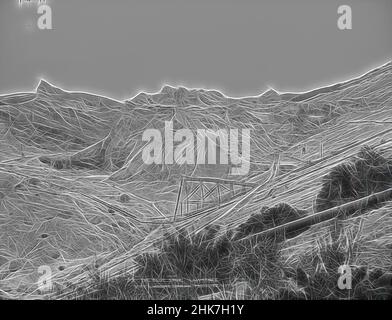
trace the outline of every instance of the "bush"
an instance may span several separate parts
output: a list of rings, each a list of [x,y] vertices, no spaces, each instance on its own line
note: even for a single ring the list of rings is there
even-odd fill
[[[271,208],[263,207],[259,213],[251,215],[249,219],[238,227],[237,230],[236,238],[240,239],[252,234],[255,234],[268,229],[293,221],[302,217],[306,215],[306,211],[297,209],[292,207],[287,204],[283,203]],[[287,239],[292,238],[302,233],[307,229],[302,228],[300,229],[286,232],[285,234],[275,234],[274,239],[280,241]]]
[[[207,279],[212,279],[222,284],[242,279],[255,286],[259,285],[261,280],[269,276],[276,267],[278,259],[278,243],[270,237],[259,237],[237,241],[233,241],[231,231],[218,235],[219,227],[215,226],[210,226],[202,233],[195,235],[190,235],[182,231],[175,234],[167,235],[158,253],[149,253],[140,255],[136,260],[140,267],[136,274],[136,278],[168,279],[184,279],[188,280]]]
[[[212,279],[225,280],[228,276],[231,267],[231,263],[228,258],[232,248],[231,240],[225,235],[216,237],[219,227],[214,226],[206,229],[204,233],[194,235],[190,235],[182,231],[175,234],[171,234],[166,236],[159,253],[147,254],[139,256],[136,260],[141,267],[137,273],[137,277],[156,278],[204,279],[208,278]]]
[[[317,211],[322,211],[372,194],[378,192],[388,189],[392,186],[392,160],[384,157],[382,154],[369,147],[363,147],[359,153],[356,160],[352,162],[342,164],[335,167],[323,179],[322,187],[317,197],[316,204]]]

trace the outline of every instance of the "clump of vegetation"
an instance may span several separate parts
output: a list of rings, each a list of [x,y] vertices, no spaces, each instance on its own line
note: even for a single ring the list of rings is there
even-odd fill
[[[385,157],[379,152],[370,147],[363,147],[354,161],[344,163],[333,168],[328,175],[324,176],[322,187],[317,197],[316,204],[317,211],[322,211],[372,194],[378,192],[385,190],[392,187],[392,159]]]
[[[252,214],[249,219],[238,227],[236,237],[240,239],[252,234],[255,234],[268,229],[293,221],[302,217],[306,215],[306,211],[294,208],[289,205],[285,203],[281,203],[276,206],[271,208],[265,207],[261,208],[260,213]],[[283,234],[276,234],[274,238],[278,241],[295,237],[305,231],[306,229],[302,228],[297,230],[288,231]]]
[[[353,247],[347,248],[345,239],[341,238],[333,242],[318,244],[316,252],[308,256],[302,257],[296,267],[282,264],[278,246],[272,238],[253,237],[249,239],[233,242],[229,257],[231,268],[226,281],[208,284],[191,280],[203,280],[196,274],[188,273],[186,278],[170,278],[174,274],[169,272],[166,276],[162,273],[149,273],[143,268],[139,270],[136,277],[125,274],[110,279],[101,275],[97,272],[91,274],[92,284],[87,287],[75,287],[73,294],[69,298],[102,300],[121,299],[129,300],[152,299],[197,299],[201,296],[220,293],[224,296],[233,298],[232,292],[237,283],[246,283],[248,288],[244,299],[305,299],[310,300],[333,299],[392,299],[391,282],[391,274],[385,274],[385,270],[377,269],[368,270],[368,266],[357,266],[352,264],[352,253]],[[341,274],[338,268],[343,265],[349,265],[352,273],[351,289],[342,289],[338,287],[338,281]],[[164,262],[169,263],[171,261],[163,261],[164,255],[160,254],[143,255],[151,259],[146,264],[155,263],[155,270],[168,267],[170,272],[172,265],[163,265]],[[296,284],[291,288],[286,285],[292,280]],[[145,263],[144,259],[138,259],[139,263]],[[187,269],[192,272],[196,269]]]
[[[354,258],[350,254],[354,248],[346,248],[343,239],[323,244],[318,248],[318,253],[310,257],[311,259],[297,268],[294,272],[288,273],[287,276],[293,278],[301,290],[301,294],[294,294],[285,290],[281,290],[280,294],[282,299],[289,299],[328,300],[344,299],[367,300],[372,300],[376,299],[380,300],[391,299],[392,295],[391,288],[379,281],[386,277],[384,271],[377,269],[369,270],[368,266],[358,266],[352,263]],[[346,272],[339,268],[347,265],[350,269],[350,287],[339,288],[338,283],[341,276]],[[300,260],[307,260],[307,256]]]
[[[220,286],[232,286],[238,282],[245,282],[252,290],[252,297],[257,298],[270,298],[275,294],[281,279],[281,268],[279,260],[279,243],[270,237],[253,237],[248,239],[234,240],[231,232],[219,233],[220,226],[211,225],[204,232],[196,235],[190,235],[182,231],[166,236],[159,252],[140,255],[136,260],[140,267],[136,274],[137,279],[147,278],[152,279],[181,279],[186,281],[190,280],[205,279],[214,280]],[[270,288],[266,292],[265,288]]]
[[[181,231],[166,236],[163,243],[157,252],[139,254],[135,259],[139,267],[133,277],[124,275],[109,279],[102,276],[97,273],[92,275],[92,284],[87,288],[77,288],[73,294],[80,299],[197,299],[201,296],[228,291],[228,295],[232,297],[234,288],[238,282],[246,283],[252,295],[247,298],[274,298],[281,282],[281,270],[277,243],[270,238],[257,237],[245,240],[233,241],[229,232],[218,235],[220,228],[214,225],[209,227],[201,234],[191,235]]]
[[[181,231],[176,234],[171,234],[166,236],[158,253],[149,253],[139,256],[136,260],[142,268],[137,272],[137,277],[154,278],[174,278],[191,279],[212,278],[222,280],[226,278],[230,269],[230,265],[229,256],[232,249],[232,245],[229,238],[225,236],[216,237],[219,227],[213,226],[206,229],[203,233],[195,235],[190,235],[183,231]]]

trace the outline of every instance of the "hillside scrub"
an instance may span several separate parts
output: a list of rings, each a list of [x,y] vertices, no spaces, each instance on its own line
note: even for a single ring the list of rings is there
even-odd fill
[[[196,235],[184,230],[179,230],[173,234],[166,234],[156,247],[154,252],[140,253],[134,258],[139,267],[132,279],[128,273],[110,279],[99,275],[93,275],[93,286],[87,290],[75,286],[75,295],[87,299],[195,299],[201,296],[233,289],[239,281],[246,283],[249,289],[245,298],[256,299],[382,299],[390,297],[390,292],[376,288],[376,280],[381,276],[373,271],[367,272],[366,266],[353,269],[353,290],[341,291],[335,286],[339,277],[338,267],[346,263],[351,263],[353,249],[343,250],[345,242],[337,235],[332,244],[321,246],[319,252],[306,252],[303,259],[310,260],[295,264],[290,264],[283,258],[281,248],[286,240],[299,236],[299,242],[303,237],[318,238],[319,234],[302,234],[305,230],[297,230],[271,236],[261,236],[247,237],[265,230],[304,217],[308,212],[293,207],[286,203],[281,203],[273,207],[262,207],[259,212],[250,216],[247,221],[233,230],[225,231],[220,225],[210,225]],[[333,207],[337,197],[341,201],[349,199],[356,199],[389,188],[390,180],[390,160],[370,148],[364,148],[352,162],[333,168],[323,181],[322,190],[327,190],[327,186],[332,185],[332,191],[324,201]],[[118,197],[119,203],[125,203],[131,200],[122,192]],[[211,285],[201,285],[193,284],[201,280],[211,281]],[[23,182],[35,185],[42,183],[37,179]],[[3,185],[3,191],[9,190],[13,183]],[[318,203],[322,202],[321,191],[317,199]],[[366,272],[370,273],[372,280],[366,279]],[[176,286],[178,279],[183,285]],[[153,283],[163,281],[163,285]],[[384,267],[380,274],[386,272]],[[339,233],[344,231],[343,227]]]
[[[263,207],[259,213],[251,215],[247,221],[236,228],[234,237],[230,237],[227,233],[216,238],[220,227],[212,226],[201,235],[191,236],[180,233],[165,240],[166,244],[162,246],[161,252],[144,256],[138,260],[142,267],[139,274],[155,278],[170,275],[176,277],[195,278],[209,275],[220,280],[224,283],[233,283],[237,280],[246,281],[250,287],[252,298],[311,299],[384,299],[389,297],[389,293],[375,291],[374,280],[378,277],[374,271],[369,272],[366,267],[353,267],[353,290],[341,291],[336,285],[339,277],[338,267],[350,261],[350,250],[343,250],[344,245],[338,237],[331,243],[321,246],[317,255],[312,256],[305,269],[314,271],[307,273],[300,267],[291,272],[289,267],[281,264],[279,242],[299,236],[304,230],[295,230],[282,235],[245,238],[248,236],[297,219],[306,215],[306,211],[294,208],[284,202],[271,208]],[[317,198],[317,207],[319,211],[387,189],[391,186],[392,178],[391,169],[392,161],[370,147],[364,147],[353,161],[336,166],[323,180],[322,189]],[[290,278],[300,290],[289,291],[284,285]]]
[[[237,281],[246,281],[256,292],[260,291],[264,297],[270,297],[276,291],[281,280],[281,268],[279,260],[279,244],[283,239],[280,234],[275,237],[246,237],[271,227],[302,217],[306,212],[302,210],[298,210],[286,204],[280,204],[273,208],[263,208],[260,213],[252,216],[235,230],[235,236],[232,236],[232,232],[219,233],[221,227],[214,225],[208,226],[204,232],[194,235],[181,231],[176,234],[167,235],[157,252],[139,255],[136,260],[140,267],[136,274],[136,278],[165,279],[203,279],[208,278],[213,279],[222,284],[233,283]],[[305,230],[297,230],[285,235],[289,239],[299,234]],[[260,288],[271,288],[268,294]]]
[[[149,253],[143,254],[137,257],[136,261],[141,267],[135,277],[142,278],[171,278],[192,279],[209,278],[225,280],[231,268],[231,263],[228,258],[232,248],[232,244],[230,240],[226,235],[214,239],[219,230],[219,226],[211,226],[202,233],[195,235],[190,235],[183,231],[173,234],[167,235],[157,253]]]
[[[253,234],[287,223],[293,221],[302,217],[306,215],[306,211],[294,208],[289,205],[285,203],[281,203],[272,208],[264,207],[259,211],[261,212],[251,215],[249,219],[238,227],[236,237],[239,239],[247,236]],[[301,228],[303,229],[286,232],[285,234],[276,234],[274,238],[278,241],[295,237],[308,229],[306,228]]]
[[[370,195],[374,193],[382,191],[392,187],[392,159],[385,157],[382,153],[377,151],[372,148],[365,146],[361,150],[355,160],[341,164],[333,168],[328,175],[323,178],[322,187],[316,199],[316,210],[321,211]]]
[[[159,251],[154,253],[146,253],[137,257],[136,260],[140,267],[136,274],[136,278],[171,279],[213,279],[221,283],[230,283],[237,279],[244,279],[253,284],[259,284],[261,270],[268,274],[275,266],[278,260],[278,251],[277,242],[270,238],[263,238],[259,237],[234,241],[229,231],[218,236],[219,226],[210,226],[204,233],[195,235],[190,235],[180,232],[174,235],[170,235],[166,237]]]

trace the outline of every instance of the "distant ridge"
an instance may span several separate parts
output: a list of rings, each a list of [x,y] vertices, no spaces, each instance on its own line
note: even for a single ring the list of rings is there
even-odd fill
[[[168,85],[164,85],[159,92],[155,93],[140,92],[132,98],[125,100],[128,102],[132,102],[150,98],[160,100],[165,100],[165,98],[173,98],[181,96],[183,100],[187,97],[191,98],[195,96],[195,95],[202,99],[208,97],[210,100],[212,96],[216,100],[229,100],[236,101],[248,99],[256,99],[262,103],[267,103],[283,101],[302,102],[323,94],[327,94],[343,90],[375,78],[386,73],[392,73],[392,61],[390,61],[376,68],[372,69],[361,75],[347,80],[330,85],[324,86],[303,92],[280,92],[272,88],[257,96],[230,97],[217,90],[212,90],[200,88],[188,88],[181,86],[176,87]]]
[[[132,97],[124,100],[125,103],[135,104],[156,102],[154,103],[173,104],[177,103],[182,104],[197,104],[201,102],[214,103],[218,103],[230,101],[236,101],[250,99],[255,99],[263,103],[272,103],[281,101],[304,102],[317,96],[340,91],[359,84],[366,81],[371,78],[375,78],[386,73],[392,72],[392,60],[382,65],[369,71],[362,75],[355,78],[303,92],[281,92],[272,88],[257,96],[231,97],[226,95],[218,90],[199,88],[189,88],[182,86],[163,85],[158,92],[153,93],[141,91]],[[36,94],[57,94],[72,93],[72,91],[64,90],[54,85],[43,79],[41,79],[36,89]],[[110,99],[112,98],[101,96]]]

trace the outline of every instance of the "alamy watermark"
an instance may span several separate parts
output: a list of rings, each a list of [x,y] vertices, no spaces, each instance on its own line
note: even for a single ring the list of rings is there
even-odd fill
[[[37,26],[39,30],[53,30],[52,19],[52,10],[51,6],[47,2],[47,0],[18,0],[19,7],[28,6],[32,4],[37,4],[37,11],[38,17],[37,22]],[[347,5],[340,5],[337,10],[338,15],[337,26],[340,30],[352,30],[352,10],[351,6]]]
[[[196,132],[189,129],[180,129],[174,132],[172,121],[165,121],[164,135],[157,129],[148,129],[143,132],[142,141],[148,142],[142,150],[142,157],[145,164],[164,164],[168,165],[177,164],[181,165],[186,164],[192,165],[199,164],[212,164],[231,165],[230,175],[245,175],[249,172],[250,164],[250,129],[242,129],[241,132],[237,129],[221,129],[217,130],[207,129],[197,129]]]
[[[339,265],[338,271],[340,275],[338,279],[338,281],[337,285],[340,290],[351,290],[352,288],[352,274],[351,267],[348,265],[341,265],[340,267]]]
[[[339,16],[338,20],[337,21],[337,25],[340,30],[351,30],[352,28],[352,8],[348,5],[340,5],[338,8],[337,12]]]
[[[43,265],[38,267],[38,274],[40,274],[40,275],[37,282],[38,289],[43,293],[52,290],[53,286],[52,279],[52,271],[50,266],[46,265]]]
[[[47,0],[18,0],[19,7],[22,8],[25,6],[29,6],[35,4],[37,7],[37,28],[40,30],[51,30],[53,29],[52,18],[52,9]]]

